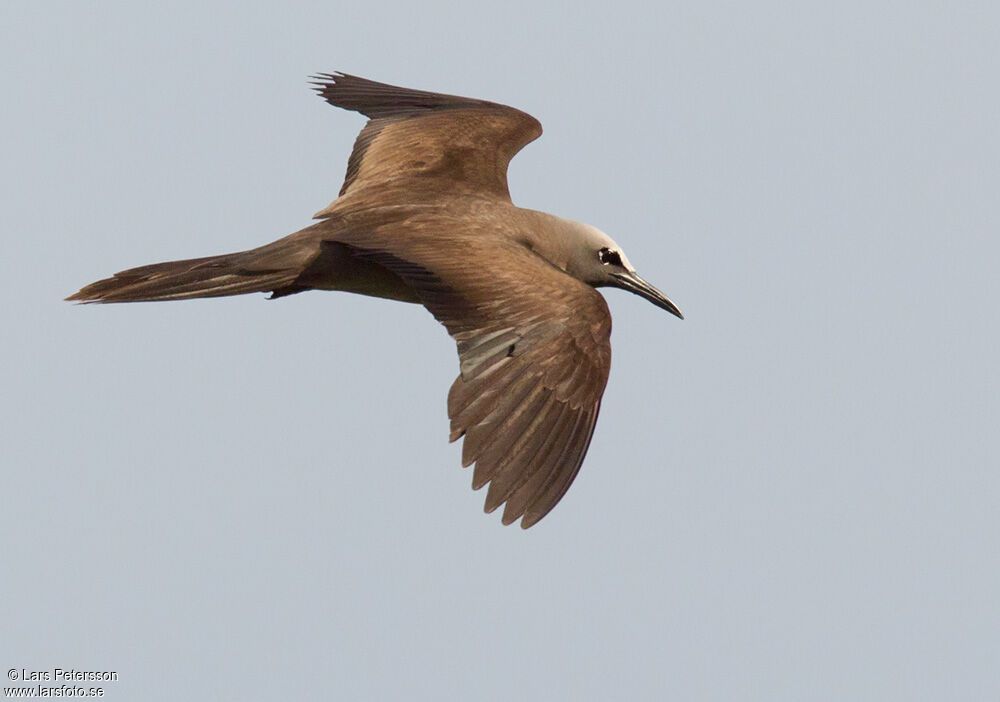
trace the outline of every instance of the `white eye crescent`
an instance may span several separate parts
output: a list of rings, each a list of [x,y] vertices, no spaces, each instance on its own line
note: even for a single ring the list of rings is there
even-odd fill
[[[610,249],[604,246],[598,253],[601,264],[606,265],[612,265],[620,267],[622,266],[622,260],[619,252]]]

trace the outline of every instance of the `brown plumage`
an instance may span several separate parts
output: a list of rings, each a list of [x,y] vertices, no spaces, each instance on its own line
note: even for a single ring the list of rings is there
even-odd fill
[[[592,227],[512,205],[507,188],[507,167],[512,156],[542,133],[538,120],[514,108],[478,100],[400,88],[338,73],[317,75],[315,87],[329,104],[359,112],[370,118],[355,143],[340,196],[315,216],[320,222],[265,246],[240,253],[141,266],[87,286],[67,299],[85,302],[122,302],[168,300],[268,292],[275,298],[312,289],[337,290],[424,304],[457,342],[461,370],[447,397],[452,441],[464,436],[462,465],[474,465],[473,488],[488,485],[486,511],[505,505],[503,523],[520,520],[525,529],[544,517],[561,499],[579,470],[593,433],[610,366],[610,313],[596,286],[611,285],[625,288],[680,316],[674,304],[638,276],[614,241]]]

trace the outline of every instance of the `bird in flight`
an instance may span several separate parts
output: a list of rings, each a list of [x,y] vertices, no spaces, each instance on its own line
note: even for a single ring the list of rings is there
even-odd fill
[[[473,489],[489,484],[484,508],[489,513],[504,504],[503,524],[520,520],[524,529],[536,524],[560,501],[577,474],[590,443],[610,368],[611,313],[597,287],[612,286],[628,290],[683,319],[675,303],[639,276],[618,244],[593,226],[513,205],[507,187],[507,167],[514,154],[542,134],[540,122],[520,110],[486,101],[397,87],[338,72],[313,76],[315,89],[331,105],[364,114],[369,120],[356,139],[339,196],[314,216],[318,223],[269,244],[242,252],[140,266],[86,286],[67,300],[106,303],[177,300],[265,292],[276,298],[315,289],[343,291],[424,305],[456,341],[461,369],[447,397],[451,442],[463,437],[462,466],[474,465]]]

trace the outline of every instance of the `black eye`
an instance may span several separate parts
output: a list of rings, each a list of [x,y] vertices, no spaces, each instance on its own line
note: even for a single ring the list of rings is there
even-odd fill
[[[621,256],[618,252],[605,247],[599,250],[599,259],[602,264],[609,265],[622,266]]]

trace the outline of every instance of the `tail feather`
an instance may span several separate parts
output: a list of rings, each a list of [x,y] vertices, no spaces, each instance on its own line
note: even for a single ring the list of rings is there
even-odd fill
[[[84,287],[66,300],[93,303],[160,301],[225,296],[256,292],[270,292],[293,285],[301,269],[297,268],[265,269],[249,265],[256,258],[248,252],[230,254],[147,265],[119,272],[112,277],[98,281]]]

